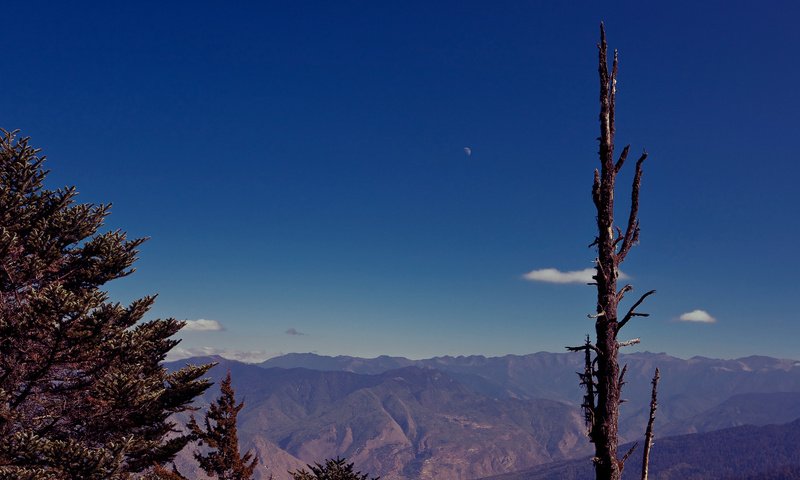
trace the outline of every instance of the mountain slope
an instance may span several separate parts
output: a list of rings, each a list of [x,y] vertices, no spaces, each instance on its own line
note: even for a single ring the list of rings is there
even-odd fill
[[[748,425],[761,426],[776,423],[780,424],[789,422],[800,417],[800,392],[768,392],[766,393],[750,393],[735,395],[714,407],[690,418],[674,422],[662,428],[662,436],[708,432],[736,426]]]
[[[793,422],[781,425],[735,427],[708,433],[676,436],[656,440],[652,453],[650,467],[651,477],[655,480],[710,480],[714,479],[739,480],[754,480],[778,478],[786,480],[800,479],[800,419]],[[591,460],[587,458],[541,466],[525,471],[489,477],[483,480],[575,480],[593,477]],[[634,454],[623,472],[623,479],[637,479],[641,468],[641,457]],[[629,446],[619,448],[625,452]]]
[[[238,396],[247,403],[240,415],[240,434],[243,448],[254,448],[268,466],[258,478],[284,479],[286,470],[338,455],[349,457],[361,469],[390,480],[422,479],[461,480],[515,471],[588,453],[590,449],[577,405],[580,395],[575,372],[581,368],[579,355],[541,353],[523,356],[485,357],[441,357],[424,360],[411,360],[395,357],[368,359],[302,354],[280,357],[265,364],[292,367],[297,363],[318,368],[268,368],[216,358],[193,359],[188,362],[220,361],[211,373],[218,378],[230,369]],[[649,396],[649,377],[657,364],[663,371],[656,433],[660,439],[670,433],[697,432],[747,423],[764,424],[788,421],[800,407],[800,370],[798,362],[760,357],[732,360],[718,360],[696,357],[685,361],[664,354],[623,355],[623,361],[629,364],[621,430],[627,440],[639,438],[644,430]],[[208,404],[216,394],[210,391],[203,400]],[[569,468],[584,468],[576,463]]]
[[[263,368],[224,360],[211,374],[217,379],[230,369],[238,398],[243,398],[246,404],[239,417],[239,431],[243,447],[255,447],[267,465],[277,456],[279,466],[261,470],[260,478],[267,478],[270,472],[278,480],[286,477],[283,468],[336,456],[346,456],[360,468],[386,479],[464,479],[511,471],[588,452],[579,411],[566,403],[543,399],[491,398],[477,393],[447,374],[436,370],[411,367],[388,371],[378,375],[364,375],[347,372],[298,369]],[[207,403],[215,397],[213,391],[203,399]],[[184,469],[192,462],[183,461]]]

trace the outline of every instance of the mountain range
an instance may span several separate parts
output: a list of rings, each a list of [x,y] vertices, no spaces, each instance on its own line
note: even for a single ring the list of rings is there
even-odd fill
[[[245,364],[216,357],[196,358],[168,364],[172,369],[187,363],[220,362],[210,373],[216,381],[230,369],[238,397],[247,403],[239,418],[242,447],[255,449],[266,466],[259,469],[258,478],[288,479],[285,471],[338,455],[355,462],[357,468],[389,480],[431,479],[448,480],[473,479],[527,470],[588,455],[591,450],[578,406],[581,396],[576,374],[582,367],[581,355],[541,353],[527,355],[442,357],[420,360],[386,356],[369,359],[345,356],[329,357],[312,354],[289,354],[258,364]],[[800,417],[800,361],[759,357],[725,360],[696,357],[686,360],[663,354],[635,353],[621,356],[628,369],[620,427],[623,441],[633,441],[642,436],[648,410],[650,378],[657,365],[662,373],[656,431],[658,436],[716,431],[745,424],[760,425],[789,422]],[[201,408],[217,395],[212,390],[201,401]],[[180,468],[192,468],[185,455]]]

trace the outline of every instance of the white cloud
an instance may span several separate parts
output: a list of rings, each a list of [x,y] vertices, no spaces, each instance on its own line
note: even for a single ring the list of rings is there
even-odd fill
[[[595,268],[588,268],[581,270],[563,272],[555,268],[545,268],[531,271],[527,273],[523,276],[526,280],[560,284],[579,283],[585,284],[595,281],[591,278],[596,272]],[[620,270],[618,279],[626,279],[630,278]]]
[[[292,336],[303,336],[307,334],[302,332],[294,328],[290,328],[285,331],[285,334]]]
[[[222,325],[218,321],[214,320],[204,319],[198,319],[196,320],[185,320],[186,324],[181,331],[197,332],[212,331],[220,331],[224,329]]]
[[[688,322],[711,323],[715,323],[717,320],[706,311],[701,309],[697,309],[680,315],[679,320]]]
[[[167,354],[166,361],[174,361],[193,357],[204,356],[217,356],[246,363],[258,363],[275,356],[264,351],[247,351],[217,348],[218,347],[203,346],[199,347],[193,347],[187,348],[175,347]]]

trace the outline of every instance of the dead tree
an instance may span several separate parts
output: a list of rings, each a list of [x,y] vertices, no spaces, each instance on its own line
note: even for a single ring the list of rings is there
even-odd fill
[[[660,373],[658,368],[656,368],[652,383],[652,388],[649,419],[646,431],[643,458],[641,480],[648,480],[648,475],[650,452],[653,441],[653,428],[657,406],[657,388],[660,377]]]
[[[621,401],[621,390],[624,383],[625,367],[621,372],[617,357],[620,347],[639,343],[638,339],[619,342],[618,337],[621,330],[632,318],[649,316],[636,310],[654,290],[645,293],[620,317],[617,309],[625,295],[633,289],[632,285],[617,286],[621,265],[632,248],[639,241],[639,196],[643,164],[648,155],[645,151],[636,161],[627,223],[624,231],[614,223],[614,199],[616,178],[628,157],[630,146],[625,146],[615,162],[614,155],[616,82],[618,69],[618,55],[614,50],[612,67],[609,71],[605,31],[601,23],[599,51],[600,103],[600,130],[599,145],[600,169],[594,171],[592,198],[596,208],[598,233],[590,247],[596,247],[597,255],[592,285],[597,286],[597,313],[588,316],[595,319],[596,340],[593,344],[588,337],[584,345],[568,348],[569,351],[585,351],[585,371],[579,374],[581,383],[586,392],[582,406],[589,431],[588,435],[595,448],[594,464],[597,480],[618,480],[630,451],[621,459],[617,458],[619,409]]]

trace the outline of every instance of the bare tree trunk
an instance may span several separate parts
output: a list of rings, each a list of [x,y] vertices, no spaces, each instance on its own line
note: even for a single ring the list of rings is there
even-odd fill
[[[618,480],[625,462],[617,458],[619,410],[624,373],[618,364],[618,351],[621,346],[638,343],[638,339],[620,343],[616,338],[620,330],[633,316],[648,316],[635,310],[652,291],[645,293],[620,320],[617,307],[625,294],[633,288],[630,284],[618,289],[619,268],[632,246],[638,243],[639,233],[638,212],[642,165],[648,154],[643,153],[636,163],[631,196],[631,204],[625,232],[614,224],[614,198],[616,177],[628,156],[629,146],[624,148],[615,163],[614,154],[616,81],[618,69],[618,54],[614,51],[612,67],[609,71],[607,45],[602,23],[599,51],[600,104],[599,171],[595,169],[592,196],[597,213],[598,234],[590,246],[597,246],[596,273],[593,277],[597,292],[597,305],[595,317],[596,342],[577,347],[568,347],[571,351],[586,350],[586,371],[581,375],[581,383],[587,391],[583,407],[586,414],[590,440],[595,444],[595,467],[597,480]],[[589,359],[593,351],[595,360]]]
[[[648,480],[648,475],[650,452],[653,441],[653,428],[657,406],[657,388],[660,377],[660,373],[658,368],[656,368],[652,383],[652,388],[650,408],[650,414],[646,431],[643,458],[641,480]]]

